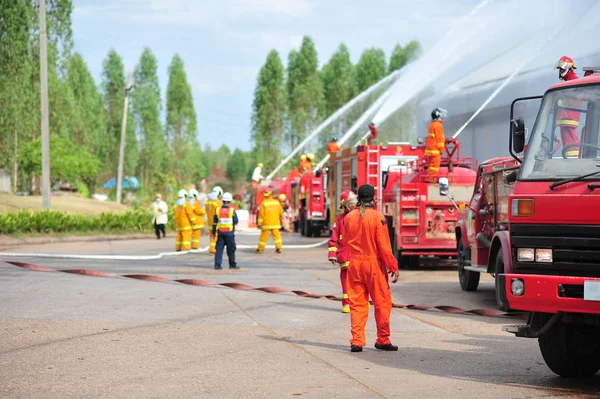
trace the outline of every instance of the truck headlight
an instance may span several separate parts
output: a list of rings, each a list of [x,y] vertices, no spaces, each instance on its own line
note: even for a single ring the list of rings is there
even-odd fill
[[[517,260],[521,262],[533,262],[535,259],[534,253],[534,249],[532,248],[518,248],[517,251]]]
[[[514,296],[522,296],[524,293],[524,281],[520,279],[512,279],[511,286],[511,291]]]
[[[536,249],[535,254],[536,262],[552,263],[553,261],[553,254],[552,249]]]

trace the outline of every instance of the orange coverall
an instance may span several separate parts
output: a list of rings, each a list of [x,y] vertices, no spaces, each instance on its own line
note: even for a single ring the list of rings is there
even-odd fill
[[[345,217],[343,229],[343,242],[350,249],[351,257],[351,262],[348,268],[347,282],[351,313],[351,326],[352,337],[350,344],[362,347],[366,345],[365,328],[367,323],[369,306],[369,295],[373,301],[377,330],[377,343],[383,345],[390,344],[390,327],[389,322],[392,306],[392,299],[388,281],[388,274],[386,267],[392,272],[398,272],[398,264],[392,252],[389,237],[386,219],[381,213],[369,207],[365,207],[364,217],[359,208],[352,211]]]
[[[349,298],[347,288],[347,277],[348,267],[350,263],[350,253],[348,247],[342,243],[343,234],[342,233],[345,216],[349,213],[346,211],[337,217],[331,231],[331,236],[328,242],[328,259],[335,259],[340,267],[340,277],[343,295],[342,298],[342,304],[344,311],[346,308],[349,312]]]
[[[191,229],[195,221],[195,217],[192,206],[191,206],[186,198],[179,198],[173,208],[176,224],[177,231],[176,244],[176,251],[184,250],[185,251],[190,249]]]
[[[204,217],[206,212],[201,206],[200,201],[196,198],[194,198],[194,202],[192,206],[194,215],[196,219],[194,223],[192,223],[192,230],[191,249],[198,249],[200,243],[201,229],[205,226]]]
[[[330,142],[328,145],[327,150],[330,155],[332,155],[338,151],[342,150],[342,147],[337,144],[337,142]]]
[[[426,140],[426,144],[425,155],[428,156],[427,182],[434,182],[437,175],[438,174],[441,161],[441,155],[445,150],[445,140],[443,126],[441,120],[435,120],[430,123]]]
[[[217,209],[222,206],[222,201],[218,199],[214,200],[209,199],[205,203],[205,207],[209,224],[214,219],[214,215]],[[216,243],[218,235],[218,231],[216,234],[212,234],[210,231],[210,241],[209,254],[216,254]]]
[[[281,217],[283,213],[283,209],[278,200],[271,198],[267,198],[261,203],[257,224],[262,230],[259,239],[258,247],[257,248],[258,252],[262,252],[266,246],[270,231],[272,233],[277,252],[280,252],[282,248],[282,241],[280,232],[281,226]]]

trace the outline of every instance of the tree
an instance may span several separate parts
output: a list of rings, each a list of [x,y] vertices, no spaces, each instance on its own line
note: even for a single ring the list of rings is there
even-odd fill
[[[259,160],[264,164],[265,168],[272,169],[279,163],[281,156],[280,152],[282,137],[283,119],[285,108],[284,69],[280,57],[276,50],[271,50],[267,57],[265,64],[260,69],[254,94],[252,117],[252,130],[251,139],[254,145],[253,152],[254,158]]]
[[[362,92],[386,76],[387,71],[385,54],[383,50],[378,48],[371,48],[364,51],[355,67],[355,80],[358,92]]]
[[[324,118],[328,117],[354,97],[355,89],[352,75],[353,71],[353,67],[350,58],[350,54],[346,45],[342,43],[337,50],[331,57],[327,64],[323,68],[321,75],[322,79],[324,98]]]
[[[246,173],[247,169],[247,163],[246,154],[242,151],[236,148],[233,154],[229,159],[227,163],[227,169],[226,173],[228,178],[230,178],[234,185],[235,186],[240,183],[241,180],[245,178]]]
[[[305,138],[307,132],[311,130],[315,127],[318,120],[318,111],[322,101],[322,88],[318,73],[318,55],[313,40],[309,36],[305,36],[299,52],[294,51],[290,52],[288,59],[288,75],[287,84],[289,129],[287,137],[289,145],[293,148],[301,141]]]
[[[108,153],[108,170],[110,170],[111,175],[116,174],[118,165],[121,130],[123,115],[123,108],[125,92],[125,75],[123,63],[121,58],[115,50],[111,49],[103,63],[102,81],[102,85],[104,97],[104,102],[107,114],[107,132],[106,139],[109,150]],[[124,161],[124,174],[132,174],[137,164],[139,153],[133,123],[128,123],[126,133],[126,145]],[[128,115],[129,122],[133,119]]]
[[[215,167],[219,168],[220,169],[225,170],[228,164],[228,160],[230,159],[231,155],[231,150],[225,143],[218,148],[216,156],[216,162]]]
[[[421,49],[419,42],[413,40],[403,47],[398,43],[394,48],[392,54],[390,58],[389,71],[390,73],[401,68],[419,56]]]
[[[167,135],[174,152],[174,163],[172,166],[177,182],[181,184],[191,178],[191,173],[192,167],[199,167],[202,163],[201,159],[193,159],[192,155],[201,156],[201,150],[198,143],[197,136],[197,127],[196,114],[193,103],[191,88],[188,82],[183,61],[180,56],[176,54],[173,58],[169,68],[169,80],[167,90],[167,98],[166,103],[167,107],[166,124]],[[193,149],[194,153],[190,150]]]
[[[134,70],[134,90],[132,94],[132,114],[135,131],[140,143],[140,158],[139,171],[144,187],[148,188],[152,181],[152,177],[156,171],[166,171],[168,162],[167,153],[168,148],[164,132],[160,121],[161,103],[160,88],[157,73],[158,66],[156,58],[150,49],[146,47],[141,54],[140,59]]]

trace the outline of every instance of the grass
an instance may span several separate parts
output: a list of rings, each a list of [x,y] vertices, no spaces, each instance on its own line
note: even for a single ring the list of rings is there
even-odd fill
[[[119,213],[127,211],[129,207],[111,202],[83,198],[77,195],[60,193],[62,195],[52,196],[51,201],[51,209],[56,211],[89,216],[96,216],[102,213]],[[5,193],[0,193],[0,214],[16,212],[23,210],[42,211],[42,196],[16,196]]]

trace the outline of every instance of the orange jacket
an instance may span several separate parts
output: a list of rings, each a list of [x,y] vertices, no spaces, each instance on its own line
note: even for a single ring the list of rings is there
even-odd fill
[[[327,150],[329,154],[333,154],[337,152],[338,151],[342,150],[342,147],[340,146],[335,142],[330,142],[328,145]]]
[[[343,228],[343,242],[350,250],[352,260],[352,264],[363,261],[377,260],[379,264],[381,272],[387,276],[386,266],[392,272],[398,271],[398,263],[392,252],[390,242],[387,222],[384,215],[370,207],[365,207],[364,218],[361,214],[360,208],[357,208],[346,215]]]
[[[443,126],[441,120],[435,120],[430,123],[426,140],[426,146],[425,155],[431,156],[434,155],[441,155],[445,150],[445,139]]]
[[[281,217],[283,213],[283,209],[280,204],[278,200],[271,198],[266,198],[261,204],[258,218],[257,225],[263,229],[261,230],[279,229],[281,228]]]
[[[199,229],[204,227],[205,225],[204,217],[203,217],[207,212],[201,206],[200,201],[196,198],[195,198],[191,200],[190,201],[196,220],[192,225],[192,229]]]
[[[176,203],[173,207],[177,230],[190,230],[196,219],[194,214],[193,209],[188,200],[184,198],[179,198]]]
[[[312,163],[309,159],[300,161],[299,166],[300,173],[301,172],[310,171],[312,168]]]

